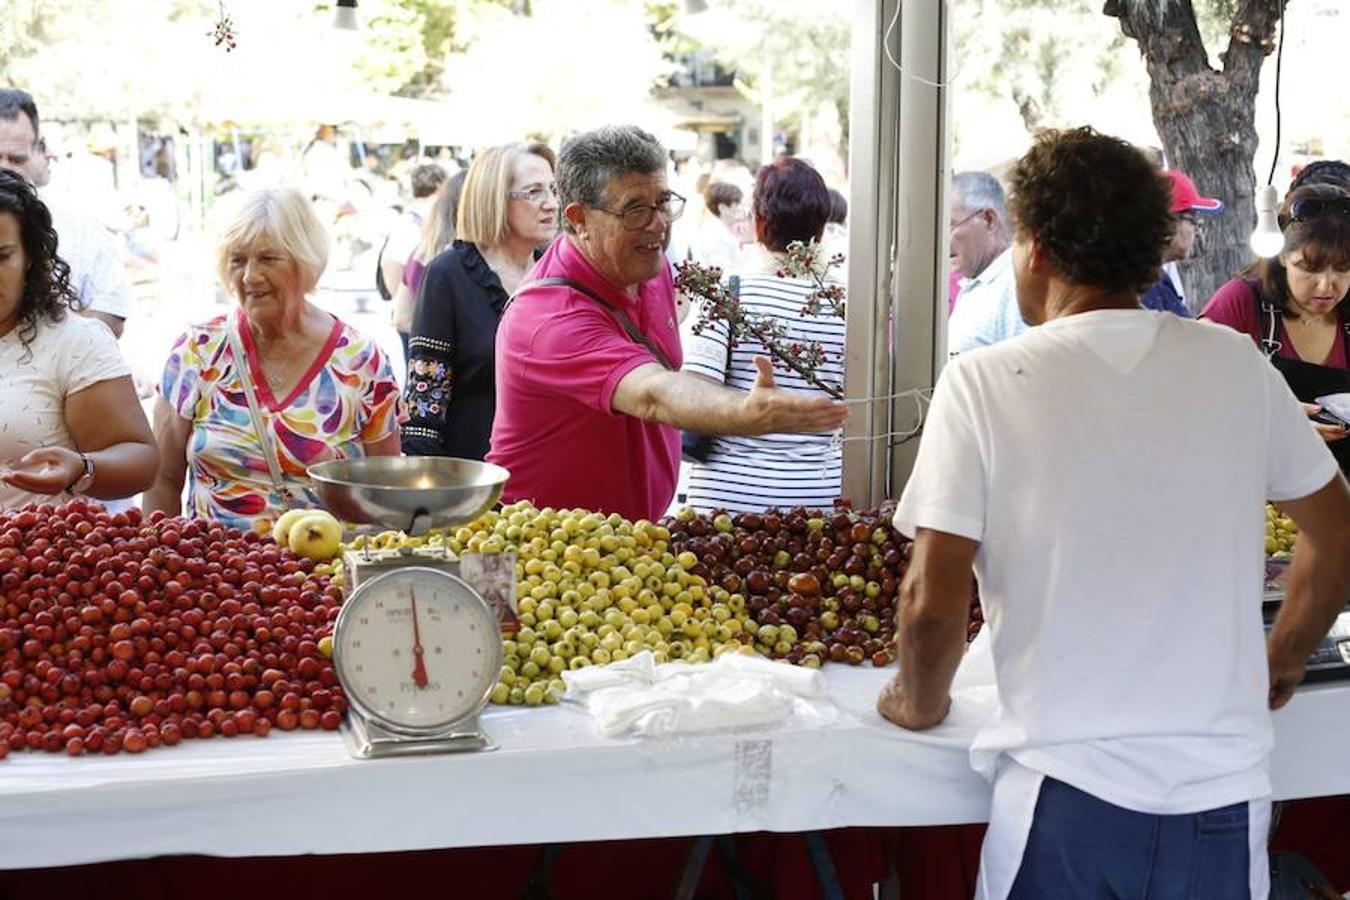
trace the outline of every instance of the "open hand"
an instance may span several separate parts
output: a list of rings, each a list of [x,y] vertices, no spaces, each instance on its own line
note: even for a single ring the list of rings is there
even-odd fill
[[[744,402],[746,413],[757,434],[790,433],[818,433],[831,431],[842,426],[848,410],[844,404],[819,396],[788,391],[777,388],[772,371],[772,363],[767,357],[758,356],[753,358],[759,374]]]
[[[37,494],[52,495],[59,494],[84,474],[84,464],[79,454],[67,448],[56,446],[37,449],[26,454],[14,465],[0,475],[0,480],[18,489]]]

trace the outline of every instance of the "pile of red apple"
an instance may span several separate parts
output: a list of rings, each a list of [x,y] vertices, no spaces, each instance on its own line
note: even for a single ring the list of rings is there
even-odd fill
[[[794,663],[814,665],[825,660],[882,666],[893,660],[896,598],[907,560],[908,540],[891,528],[892,506],[862,511],[839,509],[826,512],[798,508],[757,513],[697,515],[690,512],[662,521],[672,532],[672,552],[691,551],[701,560],[695,571],[717,588],[746,597],[746,607],[760,627],[768,626],[774,638],[780,638],[785,624],[790,640],[756,641],[761,651]]]
[[[187,739],[269,733],[270,729],[337,728],[346,704],[332,666],[318,648],[340,610],[341,590],[313,572],[313,564],[263,537],[203,521],[130,511],[113,513],[78,498],[59,507],[47,505],[0,513],[0,757],[24,748],[71,754],[137,752]]]

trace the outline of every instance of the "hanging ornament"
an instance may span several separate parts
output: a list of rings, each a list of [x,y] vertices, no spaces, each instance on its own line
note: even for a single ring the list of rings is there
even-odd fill
[[[212,31],[208,32],[208,36],[212,37],[217,47],[224,45],[226,52],[230,52],[237,47],[237,35],[232,17],[225,7],[223,0],[218,1],[218,18]]]

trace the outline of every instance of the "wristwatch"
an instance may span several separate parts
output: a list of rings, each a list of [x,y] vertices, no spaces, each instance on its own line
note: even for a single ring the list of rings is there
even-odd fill
[[[83,464],[83,474],[64,490],[69,495],[82,494],[93,482],[95,478],[95,468],[93,460],[89,455],[81,453],[80,457]]]

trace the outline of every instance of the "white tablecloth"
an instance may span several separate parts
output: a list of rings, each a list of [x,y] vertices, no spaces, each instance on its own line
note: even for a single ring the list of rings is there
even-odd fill
[[[967,767],[966,748],[992,701],[992,688],[972,688],[959,694],[949,721],[925,734],[907,733],[884,722],[873,711],[874,699],[891,672],[831,666],[826,669],[832,699],[843,709],[842,721],[826,729],[792,723],[764,730],[660,740],[604,739],[593,735],[589,718],[576,707],[490,709],[483,725],[500,749],[485,753],[379,760],[352,760],[337,733],[274,733],[266,739],[218,737],[134,756],[72,758],[46,753],[14,753],[0,765],[0,868],[32,868],[171,854],[236,856],[366,852],[758,831],[788,832],[851,826],[943,824],[984,821],[989,803],[988,786]],[[1308,687],[1277,717],[1276,788],[1278,798],[1350,793],[1350,767],[1344,764],[1344,748],[1350,745],[1350,686]]]

